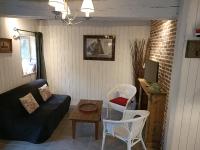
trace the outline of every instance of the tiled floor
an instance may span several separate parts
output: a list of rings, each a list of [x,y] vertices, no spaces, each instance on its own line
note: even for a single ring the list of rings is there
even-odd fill
[[[71,123],[68,119],[69,114],[71,110],[71,108],[68,114],[65,116],[50,138],[45,142],[42,144],[34,144],[26,142],[18,141],[8,141],[0,140],[0,150],[99,150],[101,149],[102,125],[101,126],[100,132],[100,136],[99,140],[95,140],[94,137],[94,125],[85,123],[77,124],[76,139],[74,140],[72,139],[71,134],[72,133],[71,129]],[[111,137],[107,137],[105,146],[105,150],[114,150],[112,149],[119,150],[126,150],[126,144],[118,140]],[[112,118],[115,119],[120,119],[121,117],[121,113],[112,111]],[[141,146],[142,145],[138,144],[132,149],[137,150],[142,150]],[[105,109],[102,114],[102,116],[105,116]]]

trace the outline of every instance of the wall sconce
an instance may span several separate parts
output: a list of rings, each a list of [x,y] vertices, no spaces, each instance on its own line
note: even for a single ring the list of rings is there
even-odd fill
[[[14,36],[13,34],[13,39],[18,40],[20,38],[20,34],[17,28],[15,26],[13,29],[15,32]]]

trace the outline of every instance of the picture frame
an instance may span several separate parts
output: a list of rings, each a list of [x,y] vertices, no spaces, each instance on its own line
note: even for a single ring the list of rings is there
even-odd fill
[[[2,38],[0,38],[0,53],[12,53],[12,39]]]
[[[185,56],[185,58],[200,58],[200,40],[188,40],[187,43],[186,51]]]
[[[83,40],[83,52],[84,60],[92,60],[109,61],[115,61],[115,36],[111,35],[84,35]]]

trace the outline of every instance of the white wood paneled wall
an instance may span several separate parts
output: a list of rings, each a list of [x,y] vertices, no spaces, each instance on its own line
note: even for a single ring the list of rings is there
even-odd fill
[[[0,53],[0,93],[2,93],[8,90],[28,82],[35,79],[35,75],[27,76],[25,76],[23,77],[21,61],[20,50],[20,42],[19,40],[15,40],[13,39],[12,38],[15,33],[13,30],[14,26],[15,27],[28,30],[37,31],[38,26],[38,22],[34,20],[21,19],[11,18],[6,18],[0,17],[0,38],[8,38],[12,39],[13,52],[11,53]]]
[[[171,91],[175,96],[171,95],[170,101],[175,101],[171,103],[171,119],[171,124],[168,131],[171,132],[168,136],[168,142],[165,149],[178,150],[200,150],[200,58],[185,58],[185,53],[187,40],[192,39],[199,39],[194,37],[194,32],[197,27],[200,27],[200,0],[189,0],[191,1],[184,0],[183,7],[181,12],[182,18],[180,18],[178,28],[180,28],[179,34],[178,44],[176,51],[177,51],[175,55],[173,72],[177,75],[177,80],[173,79],[174,83],[172,83]],[[178,90],[177,94],[173,92],[174,88],[175,84],[178,84]],[[178,63],[177,60],[181,63],[179,67]],[[180,67],[181,67],[180,73],[178,72]],[[178,79],[180,82],[178,83]]]
[[[110,24],[108,25],[104,24],[71,26],[67,26],[50,21],[51,22],[42,22],[39,29],[43,32],[44,38],[45,59],[47,72],[47,78],[51,88],[55,93],[64,94],[69,94],[72,98],[72,104],[76,104],[81,98],[98,99],[105,99],[106,94],[108,90],[117,84],[124,83],[132,83],[132,76],[131,61],[129,45],[129,41],[138,38],[138,39],[143,38],[147,39],[149,36],[149,25],[140,26],[120,25]],[[116,50],[115,61],[93,61],[83,60],[83,36],[88,34],[105,35],[116,35]]]
[[[141,20],[148,19],[146,20],[155,19],[169,19],[176,18],[180,0],[94,0],[95,13],[91,14],[96,20],[100,20],[103,18],[108,20],[112,19],[119,20],[126,20],[128,21],[137,19]],[[54,19],[54,15],[50,13],[54,9],[47,5],[47,0],[0,0],[0,9],[1,15],[11,15],[28,17],[40,19],[47,19],[51,18]],[[79,10],[81,6],[82,0],[70,0],[69,3],[70,9],[75,12],[78,17],[84,16],[84,13],[81,13]]]

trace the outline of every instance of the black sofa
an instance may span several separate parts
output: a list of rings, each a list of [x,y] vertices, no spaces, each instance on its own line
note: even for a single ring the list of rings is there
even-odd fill
[[[47,83],[46,80],[39,79],[11,90],[0,95],[0,138],[3,139],[12,140],[27,141],[33,143],[41,143],[48,139],[61,120],[68,111],[70,105],[71,97],[66,95],[54,95],[45,103],[39,93],[38,88]],[[32,94],[40,106],[36,111],[29,115],[21,104],[19,98],[24,96],[30,92]]]

